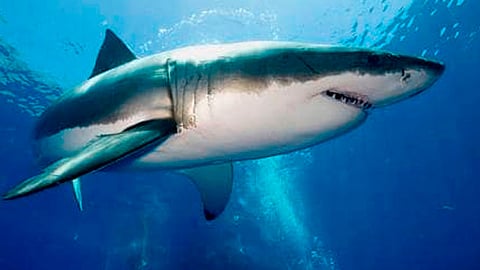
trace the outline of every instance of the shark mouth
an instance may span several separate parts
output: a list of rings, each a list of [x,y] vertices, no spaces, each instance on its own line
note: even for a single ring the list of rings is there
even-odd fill
[[[362,109],[368,109],[372,107],[372,104],[368,102],[368,97],[366,96],[351,92],[340,92],[336,90],[330,89],[325,91],[324,90],[323,94],[335,100],[351,106],[353,106]]]

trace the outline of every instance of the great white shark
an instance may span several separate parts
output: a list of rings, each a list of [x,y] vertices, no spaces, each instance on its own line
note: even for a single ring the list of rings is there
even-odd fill
[[[389,105],[416,95],[431,86],[444,72],[444,64],[430,60],[369,49],[287,42],[247,42],[186,47],[141,58],[137,58],[125,44],[111,31],[107,30],[92,73],[86,81],[63,95],[42,114],[34,130],[35,148],[41,162],[45,167],[41,173],[26,180],[6,193],[3,199],[12,199],[30,194],[72,180],[76,198],[82,208],[81,190],[79,177],[97,170],[175,170],[189,176],[201,193],[206,220],[214,219],[224,210],[232,189],[233,161],[262,158],[306,148],[338,136],[359,126],[374,109]]]

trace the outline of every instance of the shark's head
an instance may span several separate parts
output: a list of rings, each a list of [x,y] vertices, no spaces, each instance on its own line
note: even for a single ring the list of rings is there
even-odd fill
[[[314,143],[330,138],[345,132],[361,124],[366,117],[369,109],[389,105],[400,101],[417,94],[428,88],[440,77],[444,70],[443,64],[421,58],[398,55],[383,51],[293,43],[295,44],[286,44],[263,51],[261,61],[254,62],[248,67],[249,75],[253,79],[248,82],[255,89],[259,89],[258,85],[250,81],[267,81],[272,83],[286,99],[282,106],[287,112],[275,114],[281,116],[281,122],[292,131],[292,137],[309,139]],[[269,100],[269,107],[273,106],[273,102]],[[263,80],[257,78],[268,78]]]
[[[322,48],[317,51],[313,50],[306,51],[302,59],[313,71],[322,74],[317,81],[321,94],[335,101],[363,109],[374,107],[380,107],[392,104],[418,94],[432,85],[444,72],[445,66],[441,63],[421,58],[393,54],[388,52],[356,49],[339,49],[332,51],[326,51]]]

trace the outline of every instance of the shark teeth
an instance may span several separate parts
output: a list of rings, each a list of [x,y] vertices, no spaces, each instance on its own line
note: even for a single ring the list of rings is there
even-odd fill
[[[356,93],[348,92],[340,92],[332,89],[322,92],[327,96],[343,103],[363,109],[368,109],[372,107],[372,106],[371,102],[370,104],[367,97]]]

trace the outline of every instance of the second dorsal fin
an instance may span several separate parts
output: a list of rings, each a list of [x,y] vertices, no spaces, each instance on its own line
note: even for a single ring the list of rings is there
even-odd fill
[[[105,38],[98,54],[93,71],[89,78],[91,78],[110,69],[114,68],[131,61],[136,59],[136,57],[124,43],[109,29],[107,29],[105,34]]]

